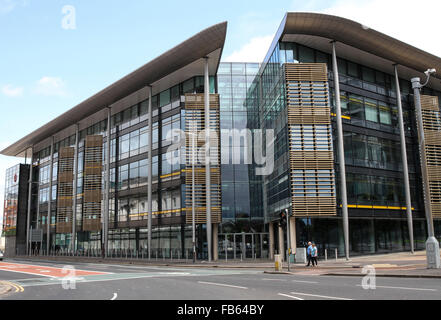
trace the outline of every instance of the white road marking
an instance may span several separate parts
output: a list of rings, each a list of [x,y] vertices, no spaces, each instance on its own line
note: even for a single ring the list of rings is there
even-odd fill
[[[328,296],[318,295],[303,293],[295,292],[291,292],[291,294],[307,296],[322,298],[328,299],[345,300],[352,300],[352,299],[337,297]]]
[[[293,282],[303,283],[314,284],[318,284],[318,282],[314,281],[295,280],[290,280]],[[261,280],[266,281],[281,281],[286,282],[286,279],[272,279],[264,278]]]
[[[278,295],[287,297],[297,300],[301,300],[303,301],[304,299],[297,297],[285,294],[279,293],[278,294]]]
[[[114,293],[114,295],[112,299],[110,300],[116,300],[117,296],[118,296],[117,293]]]
[[[292,282],[305,283],[314,284],[318,284],[318,282],[313,281],[309,281],[295,280],[291,280]]]
[[[249,289],[246,287],[237,286],[226,284],[217,283],[207,282],[199,281],[197,282],[201,284],[214,285],[228,287],[236,288],[241,289]]]
[[[419,288],[401,287],[383,286],[378,286],[377,284],[376,288],[394,289],[403,290],[408,290],[425,291],[430,291],[434,292],[435,291],[439,291],[436,289],[431,289]],[[358,285],[356,286],[362,287],[362,285]]]
[[[0,269],[0,271],[12,272],[17,273],[27,274],[39,276],[52,278],[54,277],[49,275],[38,273],[29,272],[25,271],[11,270]]]
[[[264,278],[261,280],[266,281],[287,281],[284,279],[270,279]]]

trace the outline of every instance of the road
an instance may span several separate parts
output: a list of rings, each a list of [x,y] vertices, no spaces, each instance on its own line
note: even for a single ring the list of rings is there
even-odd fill
[[[411,299],[434,300],[441,300],[441,279],[384,278],[377,277],[375,290],[365,290],[362,286],[362,277],[324,276],[314,270],[293,275],[279,274],[266,274],[261,270],[251,269],[184,268],[82,263],[68,263],[77,270],[72,280],[63,278],[70,275],[63,272],[64,263],[46,262],[38,261],[33,264],[28,261],[9,260],[0,263],[0,283],[12,285],[13,290],[0,297],[5,300],[149,300],[308,300],[403,300]]]

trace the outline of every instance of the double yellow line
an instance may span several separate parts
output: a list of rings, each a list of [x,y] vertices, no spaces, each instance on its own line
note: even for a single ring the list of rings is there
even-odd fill
[[[25,289],[21,286],[17,284],[11,282],[5,281],[0,281],[0,284],[6,285],[11,287],[15,288],[15,292],[17,293],[18,292],[23,292],[24,290]]]

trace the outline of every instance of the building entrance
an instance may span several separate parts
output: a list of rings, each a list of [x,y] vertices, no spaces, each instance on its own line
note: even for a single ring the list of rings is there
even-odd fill
[[[269,259],[269,233],[235,233],[233,234],[219,234],[218,243],[219,253],[219,259],[232,259],[236,260],[255,259]]]

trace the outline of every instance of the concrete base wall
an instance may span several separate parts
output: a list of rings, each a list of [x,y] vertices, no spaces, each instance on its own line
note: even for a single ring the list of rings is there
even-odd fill
[[[7,257],[14,257],[16,254],[16,237],[14,236],[10,236],[5,238],[5,249],[4,256]]]

